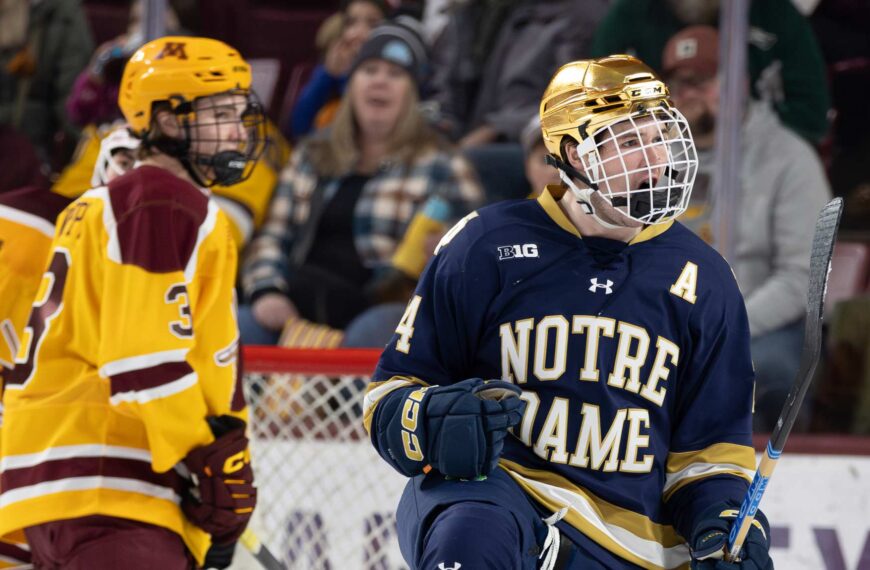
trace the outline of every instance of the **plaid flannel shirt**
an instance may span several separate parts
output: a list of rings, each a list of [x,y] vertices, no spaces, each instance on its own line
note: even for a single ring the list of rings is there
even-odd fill
[[[433,150],[419,155],[411,165],[400,162],[385,162],[366,184],[355,207],[353,229],[356,249],[364,265],[375,270],[388,266],[393,254],[416,210],[429,197],[438,196],[448,203],[458,218],[482,204],[483,192],[471,167],[461,156]],[[288,279],[294,268],[303,264],[311,248],[319,220],[326,204],[335,197],[343,179],[318,176],[309,158],[306,146],[302,145],[296,149],[282,173],[265,223],[250,245],[242,269],[242,287],[246,301],[251,302],[259,295],[269,291],[288,292]]]

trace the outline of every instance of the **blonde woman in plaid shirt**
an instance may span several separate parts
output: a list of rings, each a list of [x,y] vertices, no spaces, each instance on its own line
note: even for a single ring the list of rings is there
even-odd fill
[[[365,292],[367,286],[388,264],[418,206],[435,195],[459,217],[479,205],[484,196],[468,163],[447,151],[418,109],[418,87],[426,62],[425,46],[416,30],[405,22],[388,22],[375,29],[361,49],[353,65],[348,86],[332,126],[299,146],[284,170],[265,224],[250,246],[241,275],[246,304],[240,308],[240,326],[244,343],[275,344],[287,320],[300,318],[341,329],[374,303]]]

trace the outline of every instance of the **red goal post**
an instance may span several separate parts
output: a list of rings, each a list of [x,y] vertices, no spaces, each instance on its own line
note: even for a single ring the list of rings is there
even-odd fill
[[[395,535],[394,511],[406,479],[391,469],[375,452],[363,427],[362,410],[365,389],[381,351],[364,349],[290,349],[249,345],[243,349],[246,397],[250,408],[252,457],[259,491],[258,504],[251,527],[273,554],[294,570],[364,570],[404,568]]]

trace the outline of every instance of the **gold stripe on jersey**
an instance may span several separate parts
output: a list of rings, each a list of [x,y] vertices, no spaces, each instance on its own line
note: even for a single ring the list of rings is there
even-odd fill
[[[551,472],[527,468],[506,459],[500,459],[499,464],[533,499],[553,512],[568,508],[567,514],[563,519],[600,545],[620,557],[648,570],[684,570],[689,568],[690,553],[688,547],[672,526],[656,523],[644,515],[612,504],[596,496],[565,478]]]
[[[568,218],[558,205],[557,200],[562,198],[560,193],[559,197],[554,196],[553,191],[557,194],[565,191],[559,186],[547,185],[537,199],[538,202],[551,219],[564,230],[578,237],[582,237],[579,231],[576,227]]]
[[[551,219],[564,230],[578,237],[582,237],[577,227],[569,219],[556,201],[560,199],[564,192],[561,187],[548,184],[537,199],[538,202]],[[637,235],[628,243],[631,245],[647,241],[667,231],[673,224],[673,219],[663,224],[648,225]]]
[[[407,376],[393,376],[389,380],[369,383],[364,400],[363,412],[364,414],[364,425],[367,432],[370,433],[374,412],[377,405],[385,396],[397,389],[414,385],[429,386],[429,384],[418,378]]]
[[[666,476],[663,499],[668,500],[673,493],[687,484],[702,478],[726,474],[736,476],[751,482],[754,475],[755,465],[755,454],[753,449],[748,446],[729,443],[718,443],[698,451],[676,452],[669,453],[666,464]]]

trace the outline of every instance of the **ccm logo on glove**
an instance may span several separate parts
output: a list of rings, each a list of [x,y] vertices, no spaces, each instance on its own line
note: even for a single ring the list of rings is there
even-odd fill
[[[413,391],[404,402],[401,419],[402,430],[401,434],[404,452],[407,458],[413,461],[422,461],[424,457],[418,436],[414,433],[417,429],[421,403],[428,387],[424,387]]]
[[[226,459],[223,466],[223,474],[229,474],[234,473],[244,468],[246,464],[250,464],[250,453],[249,448]]]

